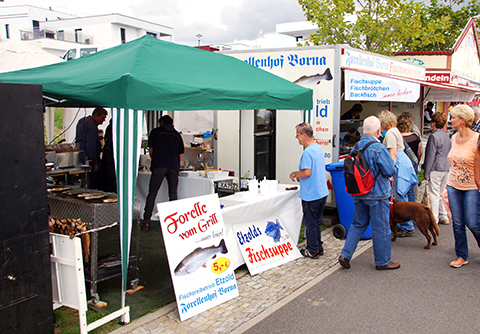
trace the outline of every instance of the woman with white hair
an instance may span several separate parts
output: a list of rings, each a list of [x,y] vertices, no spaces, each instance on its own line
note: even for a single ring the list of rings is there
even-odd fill
[[[479,134],[471,130],[470,128],[474,119],[474,112],[468,105],[458,105],[450,111],[452,128],[458,131],[452,138],[452,146],[448,155],[448,159],[450,163],[450,171],[447,183],[448,198],[453,220],[453,229],[455,241],[455,250],[457,259],[451,262],[450,266],[457,268],[468,263],[468,247],[466,230],[466,226],[471,230],[480,248],[480,193],[476,187],[474,170],[475,162],[475,155]]]

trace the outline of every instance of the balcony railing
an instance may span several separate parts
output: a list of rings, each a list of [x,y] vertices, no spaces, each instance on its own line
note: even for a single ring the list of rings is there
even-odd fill
[[[92,35],[86,34],[80,31],[72,31],[56,29],[55,28],[42,27],[38,29],[34,28],[28,29],[24,29],[20,30],[22,40],[33,40],[37,39],[46,38],[77,43],[82,44],[94,44],[94,36]]]

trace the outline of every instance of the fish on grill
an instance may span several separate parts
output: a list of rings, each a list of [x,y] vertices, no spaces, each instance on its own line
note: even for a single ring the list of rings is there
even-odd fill
[[[55,187],[53,188],[48,188],[47,191],[50,192],[60,192],[70,189],[67,187]]]
[[[86,201],[87,200],[98,199],[105,197],[105,194],[93,193],[94,194],[89,194],[89,195],[84,197]]]

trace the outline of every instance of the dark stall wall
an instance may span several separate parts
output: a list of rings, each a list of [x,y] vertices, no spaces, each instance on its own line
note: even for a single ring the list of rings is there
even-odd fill
[[[53,321],[48,224],[44,156],[44,148],[42,87],[37,85],[0,84],[0,163],[1,167],[0,178],[0,333],[53,333]]]

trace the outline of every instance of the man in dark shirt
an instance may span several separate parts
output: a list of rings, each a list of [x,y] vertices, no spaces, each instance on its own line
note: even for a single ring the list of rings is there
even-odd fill
[[[430,124],[431,120],[431,118],[434,112],[433,113],[433,109],[434,103],[432,102],[428,102],[427,105],[426,109],[424,111],[424,124]]]
[[[100,155],[102,147],[98,132],[98,126],[104,122],[107,116],[107,112],[104,108],[98,107],[93,111],[91,116],[84,117],[78,121],[76,128],[76,141],[79,145],[80,150],[85,151],[86,159],[91,161],[92,170],[89,174],[87,183],[89,189],[99,189],[101,180],[99,171]]]
[[[359,119],[360,114],[363,110],[363,108],[361,104],[360,103],[356,103],[353,107],[344,114],[341,116],[341,120],[348,120],[355,119]]]
[[[148,139],[149,153],[152,159],[151,166],[151,176],[149,186],[149,192],[146,201],[144,212],[144,220],[142,224],[142,229],[146,230],[150,230],[150,222],[158,190],[160,189],[163,179],[166,178],[168,183],[170,201],[177,200],[178,179],[180,164],[180,155],[184,153],[184,144],[181,135],[173,128],[173,120],[170,116],[166,115],[160,118],[159,123],[159,127],[152,130]]]

